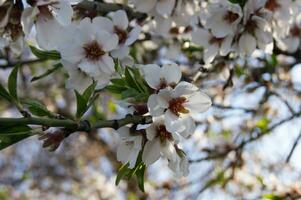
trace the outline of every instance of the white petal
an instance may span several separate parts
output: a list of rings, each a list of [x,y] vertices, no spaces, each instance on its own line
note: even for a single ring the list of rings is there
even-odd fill
[[[256,39],[251,35],[247,33],[246,33],[242,35],[239,40],[239,53],[243,56],[247,55],[251,55],[254,51],[256,48]]]
[[[146,131],[146,136],[148,140],[153,140],[157,135],[157,126],[153,124],[147,128]]]
[[[110,75],[115,71],[114,64],[115,66],[114,61],[110,56],[106,55],[104,55],[101,57],[101,61],[98,62],[98,64],[101,70],[105,73]]]
[[[147,104],[149,111],[152,116],[159,116],[163,114],[164,112],[164,108],[159,105],[158,106],[157,98],[157,94],[152,94],[149,98]]]
[[[111,52],[111,56],[115,58],[122,59],[123,59],[129,55],[129,51],[130,51],[129,47],[124,45],[120,45],[122,46],[119,46],[119,48],[112,51]]]
[[[93,77],[93,76],[97,75],[96,76],[101,73],[99,66],[98,67],[97,63],[88,61],[89,60],[84,60],[79,63],[79,68],[83,71],[89,75]]]
[[[53,7],[52,5],[53,16],[57,19],[59,23],[63,25],[67,25],[71,23],[71,21],[73,14],[73,10],[71,5],[69,1],[67,0],[59,0],[61,1],[57,1],[57,2]]]
[[[36,38],[38,45],[42,48],[46,50],[52,50],[56,49],[61,42],[62,37],[61,37],[63,29],[61,25],[53,18],[49,17],[51,18],[38,17],[36,24]]]
[[[168,124],[170,125],[166,127],[169,132],[177,133],[181,135],[182,137],[186,138],[192,134],[194,133],[196,126],[194,120],[189,116],[184,116],[180,118],[179,118],[171,124]]]
[[[190,83],[183,81],[182,81],[175,87],[174,92],[174,97],[179,97],[185,95],[189,95],[193,93],[199,89],[194,85]]]
[[[118,44],[118,36],[115,34],[109,34],[108,32],[104,31],[98,31],[96,32],[97,36],[97,40],[103,49],[104,50],[107,52],[108,52],[116,48]]]
[[[211,45],[207,48],[205,49],[203,57],[204,57],[204,62],[207,63],[211,63],[214,59],[216,56],[218,52],[219,48],[217,44],[212,44],[214,45]]]
[[[158,139],[154,139],[156,140],[149,141],[145,144],[142,156],[142,161],[147,165],[153,164],[155,162],[160,158],[161,149],[160,140]]]
[[[192,32],[192,42],[198,45],[200,45],[205,48],[209,46],[209,41],[211,38],[212,37],[209,32],[205,29],[203,29],[199,28]]]
[[[212,103],[210,97],[204,93],[200,91],[198,92],[196,92],[190,96],[189,97],[186,103],[184,103],[184,107],[189,109],[190,113],[195,113],[204,112],[208,110]]]
[[[125,43],[125,45],[129,46],[130,45],[134,43],[138,38],[140,33],[141,33],[141,27],[137,25],[138,26],[136,26],[128,33],[128,37]]]
[[[154,64],[150,64],[146,65],[143,65],[141,68],[144,75],[146,81],[149,86],[154,89],[158,89],[158,87],[160,84],[160,78],[161,69],[158,65]]]
[[[163,74],[160,76],[164,77],[164,78],[169,85],[173,84],[177,84],[180,80],[182,75],[180,67],[176,64],[166,64],[162,66],[162,70],[161,74]]]
[[[118,129],[117,129],[116,133],[117,132],[121,138],[126,138],[130,137],[130,128],[126,126],[124,126]]]
[[[111,15],[113,22],[113,24],[118,27],[118,28],[122,30],[126,30],[128,26],[129,23],[127,15],[125,11],[123,10],[119,10],[115,12]]]
[[[27,36],[30,32],[32,28],[37,15],[39,12],[38,8],[36,7],[30,7],[32,8],[27,8],[22,12],[21,21],[22,26],[25,34]],[[1,24],[0,26],[1,28]]]
[[[59,47],[58,51],[60,52],[62,59],[63,59],[69,62],[74,64],[78,62],[84,57],[84,53],[82,47],[79,45],[75,43],[66,43],[68,44],[63,44]]]
[[[135,4],[135,8],[136,7],[138,11],[143,12],[148,12],[155,7],[155,6],[157,2],[157,0],[146,0],[148,1],[142,0],[136,0]]]
[[[227,36],[223,41],[220,48],[220,55],[222,56],[226,56],[232,49],[232,45],[233,37],[231,36]]]
[[[164,145],[161,146],[161,151],[163,156],[169,160],[175,160],[177,156],[177,153],[173,144],[174,143],[168,142],[170,141],[166,141],[165,140]]]
[[[99,30],[100,29],[106,31],[110,33],[113,33],[114,31],[114,26],[111,20],[106,17],[102,17],[98,16],[93,19],[93,24],[94,28]]]
[[[168,15],[170,15],[175,5],[175,0],[158,0],[156,6],[156,10],[159,14],[163,16]]]

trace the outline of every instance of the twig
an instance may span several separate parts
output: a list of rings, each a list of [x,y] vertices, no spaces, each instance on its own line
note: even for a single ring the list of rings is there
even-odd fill
[[[294,143],[286,159],[286,163],[289,163],[290,160],[293,154],[293,153],[295,150],[301,138],[301,130],[298,136],[294,142]]]

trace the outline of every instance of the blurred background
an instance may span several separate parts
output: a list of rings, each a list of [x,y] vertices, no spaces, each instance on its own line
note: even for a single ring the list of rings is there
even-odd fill
[[[67,200],[161,199],[172,199],[176,200],[193,199],[215,200],[258,199],[276,200],[281,199],[301,199],[301,145],[297,145],[301,137],[301,50],[291,55],[276,49],[273,55],[269,56],[260,51],[256,51],[253,57],[245,60],[230,58],[217,58],[211,66],[205,65],[201,62],[202,50],[185,41],[186,35],[174,35],[168,40],[156,34],[149,39],[146,27],[139,40],[132,48],[131,53],[137,63],[142,64],[156,63],[160,64],[175,62],[181,66],[184,80],[193,82],[212,98],[213,104],[210,110],[194,117],[198,124],[196,132],[188,139],[181,143],[190,161],[190,172],[188,177],[182,178],[177,177],[167,168],[167,161],[161,160],[148,168],[145,179],[145,193],[140,192],[135,179],[123,180],[119,186],[115,186],[116,173],[121,164],[116,159],[116,150],[119,140],[118,134],[111,129],[102,129],[92,133],[76,133],[66,138],[55,152],[50,152],[42,147],[42,141],[38,140],[38,136],[31,137],[0,152],[0,200],[50,199]],[[39,60],[30,54],[29,48],[25,46],[21,57],[22,65],[18,82],[18,89],[21,97],[35,99],[46,105],[49,110],[64,116],[72,116],[76,109],[74,92],[65,89],[66,73],[63,68],[38,81],[30,82],[33,77],[42,74],[53,66],[56,62]],[[122,118],[127,110],[117,105],[119,100],[104,91],[85,116],[90,120]],[[0,81],[4,86],[16,60],[5,54],[1,54],[0,65]],[[0,98],[0,117],[21,117],[13,105]],[[34,44],[33,38],[30,42]]]

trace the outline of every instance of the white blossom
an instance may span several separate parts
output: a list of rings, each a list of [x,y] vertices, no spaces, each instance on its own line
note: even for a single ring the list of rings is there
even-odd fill
[[[154,117],[164,115],[165,124],[168,130],[171,130],[175,132],[179,132],[186,133],[193,129],[195,125],[191,115],[207,111],[211,105],[211,101],[209,97],[204,93],[200,91],[196,86],[187,82],[181,82],[173,89],[169,87],[161,90],[156,94],[152,94],[149,98],[147,103],[150,114]]]
[[[223,37],[219,38],[215,37],[211,32],[205,29],[199,28],[198,28],[192,32],[192,41],[196,44],[200,45],[204,48],[204,52],[203,57],[205,63],[211,63],[218,54],[222,56],[226,56],[232,49],[232,45],[233,37],[232,35],[228,35],[227,37]]]
[[[134,135],[136,136],[131,135],[130,130],[130,128],[125,126],[120,128],[117,131],[121,138],[121,140],[118,146],[117,151],[117,160],[120,161],[125,164],[128,163],[129,163],[129,168],[133,168],[135,166],[138,155],[142,147],[142,139],[143,139],[141,135]]]
[[[109,33],[116,34],[118,37],[118,46],[111,53],[112,56],[116,58],[123,59],[128,56],[129,52],[129,46],[133,44],[138,38],[141,31],[141,27],[137,25],[130,31],[128,31],[129,25],[129,21],[126,12],[123,10],[117,10],[119,11],[109,13],[108,15],[111,19],[111,20],[105,17],[96,17],[98,18],[94,21],[97,22],[99,26],[104,27]]]
[[[176,0],[132,0],[133,3],[138,11],[142,12],[149,13],[150,11],[155,12],[162,16],[167,16],[171,14],[176,2]]]
[[[144,65],[140,66],[141,69],[146,81],[150,87],[157,90],[165,88],[169,86],[174,86],[180,81],[182,73],[181,72],[180,67],[176,64],[166,64],[161,67],[155,64],[147,64],[149,65]]]
[[[85,18],[76,26],[72,32],[72,39],[61,43],[58,50],[61,53],[62,59],[77,66],[84,72],[95,79],[95,81],[104,81],[100,78],[106,77],[104,82],[108,82],[114,72],[114,63],[113,58],[109,56],[109,52],[116,48],[118,42],[118,38],[116,34],[110,34],[99,27],[103,27],[98,24],[98,18],[94,18],[92,22],[89,18]],[[67,31],[71,29],[73,27],[68,27]]]

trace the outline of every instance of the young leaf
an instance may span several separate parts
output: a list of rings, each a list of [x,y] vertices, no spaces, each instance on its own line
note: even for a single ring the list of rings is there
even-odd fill
[[[77,109],[76,116],[78,119],[82,117],[82,116],[85,112],[87,108],[87,102],[85,98],[79,93],[75,90],[77,105]]]
[[[84,92],[82,96],[84,97],[82,98],[85,98],[87,102],[88,102],[91,97],[93,94],[95,90],[95,88],[97,84],[96,82],[92,84],[84,91]]]
[[[15,99],[16,100],[18,99],[17,92],[17,85],[18,71],[20,66],[19,64],[15,66],[9,76],[8,81],[8,89],[11,97]]]
[[[146,167],[146,166],[143,162],[139,167],[137,171],[136,170],[136,175],[138,182],[139,189],[143,192],[145,191],[144,188],[144,175]]]
[[[120,182],[123,177],[127,176],[129,172],[131,169],[128,168],[129,164],[129,163],[123,165],[119,168],[115,182],[116,187]]]
[[[37,58],[42,59],[48,60],[46,59],[55,60],[59,60],[61,58],[60,54],[56,51],[52,50],[54,51],[44,51],[37,48],[33,46],[29,46],[32,52]]]
[[[56,64],[52,67],[54,68],[49,69],[44,73],[40,75],[36,76],[31,79],[31,82],[33,82],[43,78],[51,74],[59,69],[63,67],[64,66],[60,63]]]
[[[56,116],[48,110],[44,105],[37,101],[31,100],[26,100],[22,102],[24,103],[22,104],[24,104],[28,106],[28,110],[34,115],[42,117],[45,116],[52,118],[53,118]]]
[[[0,125],[0,150],[1,150],[22,140],[33,135],[31,133],[31,128],[25,125],[13,126],[8,126]]]
[[[11,101],[12,101],[10,96],[7,90],[0,84],[0,96],[10,102]]]
[[[139,90],[139,87],[136,82],[134,78],[128,68],[127,66],[125,69],[125,80],[128,86],[132,88],[134,88],[138,90]]]

